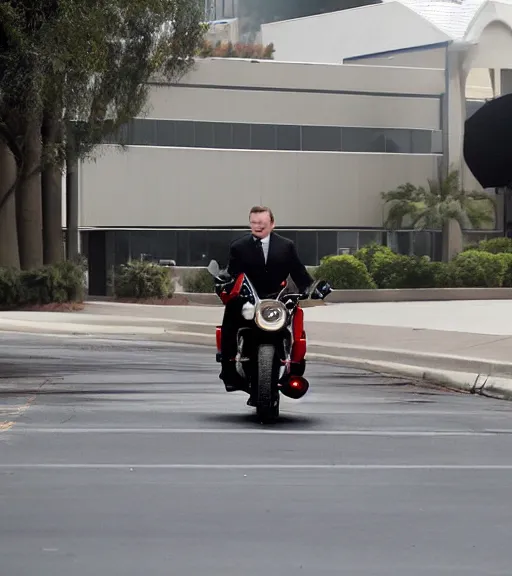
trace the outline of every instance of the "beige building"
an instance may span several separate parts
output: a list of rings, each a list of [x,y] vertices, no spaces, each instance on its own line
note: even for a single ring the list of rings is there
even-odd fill
[[[445,103],[443,131],[445,135],[444,155],[449,163],[460,169],[465,188],[479,188],[477,183],[465,165],[462,156],[462,145],[465,119],[486,100],[512,91],[512,0],[383,0],[381,4],[262,25],[262,38],[265,43],[275,43],[275,58],[284,61],[365,64],[372,66],[434,68],[445,72]]]
[[[306,264],[315,265],[323,255],[354,250],[372,240],[383,240],[383,204],[379,194],[409,181],[419,185],[436,176],[443,152],[442,115],[445,75],[442,69],[373,66],[366,64],[312,64],[292,62],[220,59],[199,60],[178,85],[152,84],[146,113],[128,125],[117,140],[100,147],[94,160],[80,165],[80,203],[79,218],[83,249],[94,261],[91,279],[104,276],[104,269],[144,254],[156,259],[173,259],[179,265],[204,265],[213,257],[225,263],[230,240],[246,230],[250,206],[268,203],[275,211],[280,232],[294,239]],[[435,253],[432,235],[419,235],[416,248],[422,253]],[[410,233],[393,237],[403,251],[413,250]]]

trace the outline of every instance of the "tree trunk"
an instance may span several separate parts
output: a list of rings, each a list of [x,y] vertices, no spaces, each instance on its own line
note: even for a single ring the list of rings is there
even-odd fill
[[[442,229],[442,258],[444,262],[448,262],[462,250],[462,231],[459,224],[456,220],[450,220],[445,222]]]
[[[67,238],[66,242],[67,250],[67,259],[77,262],[79,256],[78,233],[78,159],[75,149],[70,130],[68,130],[68,140],[66,152],[66,218]]]
[[[43,232],[43,260],[45,265],[51,265],[64,260],[64,255],[62,229],[62,175],[58,166],[51,165],[44,168],[41,176],[42,198]]]
[[[51,265],[63,260],[64,256],[62,230],[62,175],[56,157],[52,155],[51,161],[45,164],[41,176],[43,234],[43,260],[45,265]],[[48,150],[61,141],[61,124],[59,120],[47,114],[44,118],[42,132],[43,146]]]
[[[0,211],[0,266],[20,268],[17,232],[15,195],[11,194],[3,207]],[[7,145],[2,141],[0,141],[0,203],[11,188],[15,184],[17,171],[15,160]]]
[[[22,269],[30,269],[42,266],[43,260],[42,215],[41,188],[41,155],[42,151],[41,140],[41,123],[34,120],[27,127],[23,152],[24,158],[24,164],[16,195],[16,202],[20,264]]]

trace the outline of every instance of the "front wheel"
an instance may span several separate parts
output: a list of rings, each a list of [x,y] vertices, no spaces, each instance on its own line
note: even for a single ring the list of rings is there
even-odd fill
[[[275,345],[270,344],[261,344],[258,350],[257,381],[257,414],[262,422],[270,422],[276,420],[279,416],[279,399],[280,401],[278,386],[280,363],[276,353]]]

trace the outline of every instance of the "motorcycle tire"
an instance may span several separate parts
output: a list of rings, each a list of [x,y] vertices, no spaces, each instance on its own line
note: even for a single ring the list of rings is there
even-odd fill
[[[258,372],[257,405],[256,409],[258,418],[265,423],[275,421],[279,416],[279,392],[277,388],[279,376],[279,363],[275,348],[272,344],[261,344],[258,350]]]

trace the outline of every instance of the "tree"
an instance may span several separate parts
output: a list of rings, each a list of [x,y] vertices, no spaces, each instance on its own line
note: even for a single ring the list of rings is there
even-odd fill
[[[467,191],[461,187],[458,170],[452,170],[447,177],[436,180],[429,179],[427,188],[414,186],[410,183],[400,186],[394,190],[380,193],[382,197],[390,207],[384,224],[391,229],[410,227],[414,229],[441,229],[443,236],[443,260],[449,260],[449,237],[450,227],[455,221],[461,229],[480,228],[491,225],[495,222],[495,199],[485,192]]]
[[[78,159],[91,154],[96,146],[130,119],[140,114],[147,99],[150,81],[156,74],[170,82],[174,81],[189,69],[204,35],[199,0],[28,0],[24,3],[0,2],[0,137],[7,145],[16,161],[16,182],[0,199],[0,213],[15,192],[20,262],[23,268],[34,267],[43,262],[43,245],[45,263],[52,263],[62,258],[61,193],[62,172],[65,166],[74,178]]]

